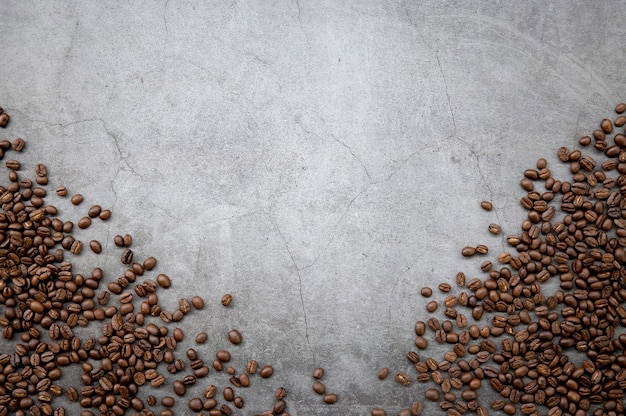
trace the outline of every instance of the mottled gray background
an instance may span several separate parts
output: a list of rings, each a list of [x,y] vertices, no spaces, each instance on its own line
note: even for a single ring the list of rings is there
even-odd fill
[[[275,376],[241,393],[247,401],[244,415],[270,408],[275,387],[285,386],[291,415],[368,414],[373,406],[384,406],[392,413],[422,397],[423,384],[402,388],[391,379],[377,381],[378,368],[411,369],[403,355],[413,347],[413,323],[427,318],[418,289],[452,279],[459,269],[476,277],[481,259],[467,260],[459,255],[463,245],[486,243],[493,257],[505,248],[503,239],[487,234],[487,224],[498,221],[507,233],[515,233],[524,214],[519,206],[521,173],[544,155],[557,173],[556,149],[563,145],[575,147],[578,136],[590,132],[626,98],[624,60],[626,10],[623,1],[531,1],[527,2],[417,1],[166,1],[133,2],[3,1],[0,7],[0,104],[13,118],[0,138],[24,137],[28,150],[19,157],[27,177],[39,161],[49,166],[51,195],[58,184],[85,195],[85,203],[77,208],[53,196],[61,217],[77,221],[94,202],[113,209],[112,219],[75,234],[86,240],[100,238],[106,249],[99,257],[86,252],[76,260],[79,269],[102,266],[111,280],[122,270],[113,234],[133,234],[136,257],[157,256],[159,270],[173,279],[172,289],[160,292],[163,306],[172,309],[180,297],[201,294],[208,303],[204,311],[191,313],[182,323],[190,336],[204,328],[211,340],[198,350],[209,360],[217,349],[229,346],[238,371],[250,357],[275,366]],[[323,365],[327,390],[338,393],[341,401],[330,407],[311,391],[311,370]],[[245,336],[241,346],[230,347],[224,334],[234,326]],[[222,308],[218,302],[225,291],[234,295],[232,308]],[[478,206],[482,199],[492,199],[496,209],[488,214]],[[211,382],[224,385],[226,378],[212,373]]]

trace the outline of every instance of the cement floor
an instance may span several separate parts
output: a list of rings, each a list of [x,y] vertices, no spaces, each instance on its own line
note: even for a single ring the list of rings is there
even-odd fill
[[[366,415],[375,406],[385,407],[391,415],[422,396],[423,387],[415,383],[405,388],[376,376],[380,367],[407,371],[406,352],[413,349],[414,321],[428,318],[419,289],[452,279],[459,270],[478,277],[480,259],[463,259],[459,252],[464,245],[488,244],[494,257],[507,243],[487,232],[489,222],[502,224],[503,236],[517,232],[524,213],[519,205],[521,174],[543,156],[558,173],[557,147],[577,147],[577,138],[592,131],[626,96],[624,2],[610,0],[601,2],[537,1],[522,2],[352,1],[199,2],[170,0],[133,2],[4,1],[0,9],[0,105],[13,117],[0,138],[24,137],[28,147],[20,157],[26,177],[37,163],[46,163],[50,174],[49,194],[60,184],[86,197],[79,207],[51,197],[63,218],[76,221],[95,202],[114,211],[111,220],[76,233],[84,240],[100,239],[105,247],[103,255],[84,254],[75,259],[78,268],[103,267],[112,280],[121,269],[114,234],[132,233],[136,258],[157,257],[157,272],[169,274],[174,286],[159,296],[163,305],[173,308],[180,297],[203,296],[208,306],[184,318],[189,342],[201,328],[210,334],[209,343],[197,348],[210,359],[216,349],[228,347],[239,371],[250,357],[275,366],[274,376],[244,393],[246,415],[271,407],[274,388],[284,385],[291,415]],[[339,402],[329,407],[311,389],[313,368],[324,367],[326,388],[340,396]],[[241,346],[229,346],[225,333],[236,326],[245,337]],[[234,296],[232,307],[223,309],[219,300],[226,291]],[[482,199],[493,200],[494,212],[480,210]],[[216,384],[228,379],[212,373]]]

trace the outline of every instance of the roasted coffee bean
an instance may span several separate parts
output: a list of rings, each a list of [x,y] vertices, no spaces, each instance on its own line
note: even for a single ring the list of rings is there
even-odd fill
[[[400,371],[396,373],[395,377],[395,381],[399,384],[404,385],[402,386],[407,386],[411,384],[411,380],[410,376],[407,373]]]
[[[313,374],[312,374],[315,379],[319,379],[323,378],[325,372],[323,368],[319,367],[314,369]]]
[[[204,300],[199,296],[193,296],[192,299],[191,303],[195,309],[202,309],[204,306]]]
[[[273,367],[269,365],[266,365],[262,367],[259,373],[262,378],[268,378],[272,376],[274,371]]]
[[[421,295],[424,297],[428,297],[432,296],[432,289],[428,287],[425,287],[421,289]]]
[[[160,287],[164,288],[168,288],[171,286],[171,282],[169,277],[166,275],[161,273],[161,274],[158,275],[156,281]]]
[[[83,200],[84,199],[82,194],[74,194],[70,199],[71,203],[75,205],[79,205]]]
[[[317,380],[313,383],[312,388],[315,393],[316,393],[320,395],[324,394],[326,392],[326,388],[324,384],[321,381]]]
[[[435,401],[439,400],[440,396],[440,394],[439,390],[432,388],[431,389],[427,389],[424,394],[424,396],[427,400],[434,401]]]
[[[323,398],[324,402],[327,404],[333,404],[337,402],[338,401],[338,397],[337,394],[332,393],[330,394],[325,394]]]
[[[493,205],[492,202],[488,201],[483,201],[481,202],[481,206],[484,210],[489,211],[490,211],[493,209]]]
[[[385,367],[381,369],[378,374],[378,378],[379,380],[383,380],[387,378],[389,373],[389,369],[386,367]]]
[[[240,332],[236,329],[233,329],[228,332],[228,338],[231,343],[235,345],[241,344],[242,340],[242,336]]]
[[[208,337],[209,336],[205,333],[207,332],[201,332],[196,335],[195,342],[199,344],[203,344],[207,341]]]

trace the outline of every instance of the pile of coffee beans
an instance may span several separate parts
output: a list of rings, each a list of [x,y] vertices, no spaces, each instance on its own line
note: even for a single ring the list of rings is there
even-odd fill
[[[463,272],[455,276],[459,294],[449,295],[451,285],[443,282],[438,288],[445,300],[426,303],[426,311],[432,315],[427,322],[419,321],[415,324],[415,346],[419,352],[411,351],[406,355],[415,373],[397,372],[394,381],[406,387],[413,382],[424,383],[423,395],[399,412],[400,416],[420,416],[426,401],[436,402],[444,413],[451,416],[473,413],[482,416],[490,414],[567,416],[600,415],[615,416],[624,414],[624,392],[626,388],[626,309],[623,304],[626,299],[626,136],[624,131],[626,104],[621,103],[615,107],[616,117],[603,119],[596,130],[578,140],[582,150],[559,147],[557,155],[560,162],[568,164],[571,178],[561,179],[554,176],[545,158],[540,158],[534,167],[525,171],[520,184],[526,194],[519,201],[528,214],[519,233],[509,235],[505,238],[512,251],[501,252],[495,261],[487,260],[479,267],[486,277],[467,280]],[[462,256],[487,255],[487,245],[465,246],[461,251]],[[429,336],[445,348],[442,356],[429,356]],[[501,234],[501,226],[491,223],[487,230],[493,235]],[[433,288],[421,288],[422,295],[427,298],[433,296]],[[483,201],[480,206],[489,212],[494,208],[491,201]],[[387,415],[383,408],[374,408],[371,415]],[[383,380],[389,371],[385,368],[377,376]],[[444,315],[434,315],[441,305]],[[585,151],[588,146],[597,156]]]
[[[173,285],[168,275],[156,272],[158,263],[154,256],[139,260],[133,251],[133,237],[129,234],[117,235],[112,239],[119,252],[120,270],[106,270],[96,267],[87,273],[77,270],[71,260],[82,252],[85,244],[73,235],[74,222],[58,218],[59,210],[48,202],[48,173],[45,164],[36,165],[33,181],[27,177],[17,156],[25,147],[24,139],[0,140],[0,160],[13,151],[16,156],[5,162],[9,180],[0,186],[0,323],[4,340],[0,348],[0,415],[56,415],[78,414],[82,416],[101,415],[173,415],[176,401],[185,397],[186,410],[205,415],[230,415],[246,406],[246,414],[287,415],[286,389],[275,390],[272,409],[258,411],[267,405],[245,404],[245,388],[258,381],[272,377],[274,370],[270,364],[259,365],[256,360],[250,360],[244,371],[237,371],[231,364],[231,353],[223,349],[216,351],[214,357],[203,357],[192,347],[182,355],[177,347],[187,336],[182,328],[175,326],[189,314],[201,313],[206,304],[201,297],[181,298],[175,310],[168,310],[159,303],[159,292]],[[93,204],[76,222],[79,229],[86,230],[95,221],[108,221],[112,211]],[[234,345],[240,344],[244,338],[236,328],[223,335]],[[94,238],[87,245],[96,256],[105,250],[100,242]],[[81,193],[70,195],[70,202],[79,209],[85,199]],[[56,188],[56,198],[64,198],[71,194],[65,186]],[[63,378],[64,372],[81,372],[80,381]],[[198,344],[205,343],[209,335],[201,331],[194,337]],[[231,294],[225,294],[220,303],[226,308],[233,302]],[[93,336],[83,337],[81,327],[89,327]],[[224,385],[223,378],[210,376],[226,372],[229,381]],[[9,117],[0,110],[3,128]],[[55,402],[68,402],[70,406],[57,406]]]
[[[434,402],[447,416],[502,414],[569,416],[624,414],[623,394],[626,387],[626,307],[626,133],[626,103],[616,106],[617,117],[603,119],[592,133],[579,139],[580,149],[558,148],[557,158],[569,168],[570,178],[556,178],[544,157],[525,173],[519,184],[525,193],[519,201],[528,214],[519,231],[505,238],[511,249],[479,264],[483,277],[468,278],[460,271],[451,283],[442,282],[435,288],[421,287],[429,320],[415,322],[414,348],[405,354],[412,371],[379,370],[378,380],[392,379],[400,386],[423,386],[398,416],[418,416]],[[0,349],[0,415],[63,415],[67,414],[94,415],[171,415],[181,411],[204,415],[288,415],[287,391],[280,386],[262,406],[245,402],[246,387],[275,375],[272,365],[249,358],[244,369],[236,370],[232,359],[244,343],[244,335],[236,327],[221,335],[231,343],[234,352],[222,348],[205,357],[192,347],[181,353],[186,336],[183,321],[188,314],[202,314],[206,304],[199,295],[181,299],[172,311],[163,306],[158,296],[174,284],[154,257],[136,258],[131,234],[114,235],[114,249],[119,251],[119,269],[107,270],[95,267],[88,272],[79,271],[71,260],[87,246],[94,255],[109,251],[97,238],[84,243],[74,235],[74,222],[59,218],[59,210],[49,203],[47,166],[38,163],[30,180],[18,158],[26,145],[24,139],[0,140],[0,159],[6,159],[8,181],[0,186],[0,324],[4,341]],[[75,222],[80,231],[111,218],[111,210],[92,204]],[[338,394],[326,390],[323,367],[314,368],[312,390],[328,406],[338,402]],[[460,257],[489,256],[489,247],[482,243],[463,246]],[[61,185],[52,197],[69,199],[80,210],[85,198]],[[210,335],[200,329],[193,338],[198,345],[205,344]],[[222,307],[233,307],[233,296],[227,293],[220,298]],[[64,378],[64,373],[79,370],[80,384]],[[502,234],[502,226],[492,222],[486,229],[492,235]],[[10,119],[0,108],[0,127],[5,127]],[[375,407],[371,415],[387,415],[385,408]],[[480,202],[486,212],[494,209],[491,201]],[[83,327],[91,327],[93,336],[81,336]]]

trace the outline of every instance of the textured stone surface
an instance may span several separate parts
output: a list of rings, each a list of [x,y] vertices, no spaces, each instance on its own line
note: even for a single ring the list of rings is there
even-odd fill
[[[161,296],[162,304],[174,307],[179,297],[200,293],[208,304],[202,313],[194,312],[182,322],[192,336],[201,328],[209,333],[209,342],[198,349],[209,355],[228,344],[226,331],[237,326],[245,342],[230,349],[239,370],[250,357],[275,366],[275,376],[244,392],[246,415],[271,407],[274,388],[284,385],[291,415],[368,414],[372,406],[383,406],[392,414],[423,395],[424,386],[399,387],[390,378],[382,382],[375,378],[380,367],[409,371],[404,354],[413,347],[413,323],[427,318],[418,289],[445,280],[451,281],[458,270],[477,277],[479,260],[462,259],[459,249],[468,244],[486,243],[494,256],[504,248],[504,239],[487,234],[487,224],[499,221],[506,233],[515,233],[524,214],[519,206],[521,173],[543,155],[558,174],[556,149],[563,144],[574,148],[578,137],[595,129],[600,119],[612,115],[615,104],[626,99],[623,49],[626,33],[622,2],[510,2],[368,1],[185,2],[171,0],[134,2],[132,6],[113,2],[3,2],[0,12],[0,103],[13,118],[0,138],[24,137],[28,147],[20,159],[30,172],[39,161],[48,164],[51,191],[60,184],[87,197],[79,208],[59,200],[62,218],[78,220],[94,202],[113,209],[113,219],[77,233],[85,240],[100,238],[106,249],[99,257],[85,253],[80,263],[116,269],[120,252],[112,243],[114,233],[132,233],[137,257],[157,256],[158,270],[171,276],[174,286]],[[311,390],[311,372],[316,365],[326,368],[326,388],[340,396],[339,403],[328,407]],[[233,305],[226,310],[218,304],[223,293],[233,293]],[[492,199],[496,209],[488,214],[479,208],[480,200]]]

